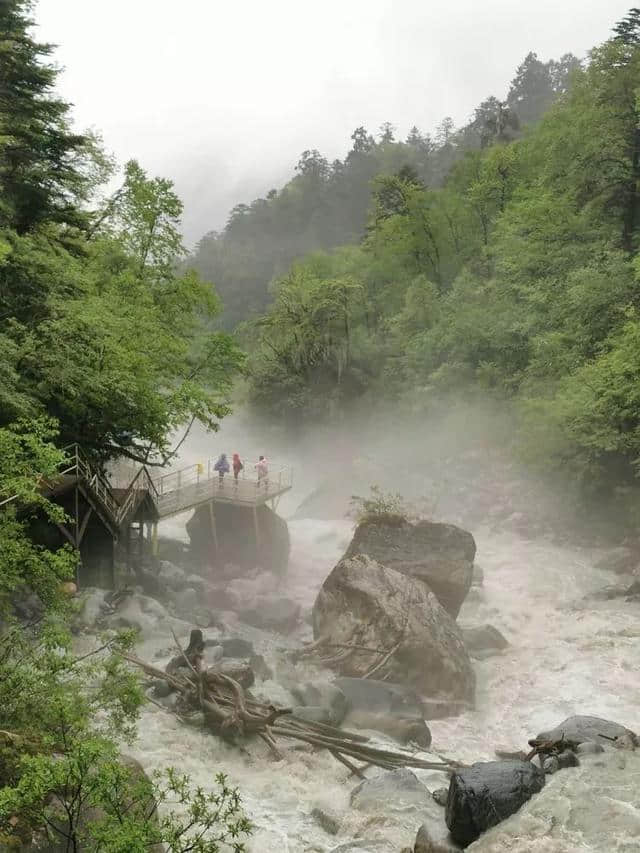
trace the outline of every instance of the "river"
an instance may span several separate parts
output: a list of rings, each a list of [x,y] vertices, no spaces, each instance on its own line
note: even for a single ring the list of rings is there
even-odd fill
[[[637,604],[620,599],[602,601],[588,597],[617,578],[593,566],[597,553],[593,549],[558,544],[548,537],[529,538],[494,523],[471,528],[478,547],[476,561],[484,571],[483,586],[473,588],[457,620],[466,625],[492,623],[511,643],[505,653],[474,664],[477,675],[477,708],[458,717],[430,722],[434,750],[464,761],[492,760],[495,748],[525,749],[528,739],[575,713],[603,716],[637,730],[640,701],[640,622]],[[363,839],[357,850],[398,851],[412,843],[420,821],[411,809],[389,810],[389,814],[364,815],[349,808],[349,793],[355,783],[330,756],[288,748],[283,763],[274,762],[258,744],[243,754],[208,734],[188,727],[154,707],[146,708],[134,752],[148,770],[173,765],[190,774],[195,782],[209,788],[215,773],[223,770],[240,789],[255,831],[248,848],[254,853],[326,853],[351,840]],[[545,791],[516,816],[478,841],[472,851],[556,851],[560,853],[640,850],[640,763],[634,755],[617,753],[596,765],[587,764],[551,777]],[[318,589],[349,541],[352,524],[346,520],[295,518],[289,520],[292,549],[285,593],[309,611]],[[310,816],[314,806],[330,811],[342,821],[338,837],[329,837]],[[274,650],[286,642],[255,631],[256,646],[272,662],[278,658]],[[276,681],[312,677],[304,668],[288,673],[280,662]],[[431,789],[447,784],[442,775],[417,772]],[[265,685],[274,699],[287,700],[282,687],[275,683]],[[176,519],[165,532],[182,536],[183,519]],[[285,516],[292,513],[300,494],[281,509]],[[166,638],[158,638],[157,645],[167,647]],[[196,448],[187,461],[196,457],[201,448]]]

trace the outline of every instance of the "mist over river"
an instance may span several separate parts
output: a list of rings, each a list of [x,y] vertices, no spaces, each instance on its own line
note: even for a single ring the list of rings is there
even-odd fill
[[[467,526],[477,542],[476,564],[484,571],[483,585],[472,587],[457,620],[466,627],[488,623],[497,627],[511,644],[502,654],[474,663],[477,679],[476,710],[428,723],[433,735],[432,751],[467,762],[495,759],[494,749],[527,749],[527,740],[575,713],[609,718],[637,731],[640,702],[640,624],[637,601],[593,599],[593,593],[617,581],[611,573],[594,567],[603,550],[592,543],[562,542],[556,531],[539,524],[539,532],[530,534],[520,513],[487,511],[471,525],[466,507],[473,505],[473,488],[459,511],[442,500],[435,517]],[[241,790],[246,810],[256,829],[248,847],[253,853],[331,851],[360,838],[361,845],[343,849],[398,852],[413,844],[422,816],[412,807],[368,815],[350,809],[348,796],[357,783],[329,754],[284,747],[285,761],[275,762],[261,742],[250,743],[241,751],[149,704],[144,711],[134,753],[148,770],[174,764],[206,789],[216,772],[224,771]],[[640,851],[640,761],[634,753],[614,752],[584,760],[579,768],[548,777],[545,789],[512,818],[494,828],[468,849],[476,851]],[[286,685],[319,677],[307,664],[287,664],[278,650],[313,638],[308,616],[319,588],[348,545],[354,523],[337,512],[335,518],[308,518],[295,511],[321,480],[310,477],[320,455],[335,456],[337,445],[313,449],[311,438],[304,447],[291,447],[289,459],[273,437],[232,417],[217,436],[195,433],[184,446],[178,467],[224,452],[263,453],[297,465],[296,487],[280,504],[279,512],[288,520],[291,539],[290,567],[281,591],[302,605],[306,622],[297,634],[284,638],[243,626],[242,630],[275,671],[274,679],[258,686],[276,702],[290,702]],[[171,655],[170,637],[160,635],[142,643],[142,654],[163,666]],[[339,835],[330,837],[310,815],[318,807],[339,817]],[[416,774],[431,790],[448,785],[444,774],[417,770]],[[160,534],[185,538],[184,516],[162,524]],[[373,458],[388,459],[380,446],[370,448]],[[411,454],[413,475],[418,476],[421,461]],[[375,741],[397,749],[395,744],[372,732]],[[424,466],[425,481],[433,476],[433,466]],[[491,490],[499,490],[494,465]],[[458,493],[453,478],[446,488]],[[487,473],[473,475],[482,483]],[[269,439],[277,453],[264,446]]]

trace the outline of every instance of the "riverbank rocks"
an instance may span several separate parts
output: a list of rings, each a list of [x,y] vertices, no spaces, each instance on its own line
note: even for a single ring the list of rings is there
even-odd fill
[[[498,654],[510,645],[498,629],[488,624],[484,625],[475,627],[461,627],[463,639],[465,647],[472,658],[482,660],[488,657]]]
[[[412,853],[455,853],[461,849],[459,846],[448,840],[434,837],[434,833],[428,824],[423,824],[418,831],[414,847]]]
[[[425,807],[430,799],[430,794],[425,785],[421,782],[412,771],[406,768],[398,768],[364,780],[352,790],[350,797],[350,803],[353,808],[359,811],[376,811],[383,810],[391,806],[403,808],[410,805]]]
[[[523,804],[544,787],[546,775],[538,768],[528,761],[499,761],[474,764],[471,768],[456,771],[451,778],[445,815],[446,823],[454,841],[464,847],[472,843],[483,832],[515,813]]]
[[[190,559],[222,570],[226,564],[233,564],[243,571],[250,570],[258,566],[278,574],[285,573],[288,565],[290,543],[287,523],[266,505],[258,506],[254,517],[253,507],[244,507],[221,503],[215,503],[215,519],[217,548],[214,541],[209,504],[196,509],[186,526],[190,541]],[[256,518],[258,527],[258,542],[256,536],[255,522]]]
[[[334,726],[340,726],[349,710],[349,703],[345,694],[339,687],[326,682],[309,682],[304,684],[291,687],[291,692],[299,707],[295,714],[309,720],[308,714],[316,715],[318,721]],[[305,713],[301,714],[302,709]]]
[[[558,741],[564,739],[579,744],[591,742],[610,747],[615,746],[632,749],[640,745],[640,740],[636,733],[617,723],[602,718],[591,716],[576,715],[568,718],[553,729],[539,733],[536,737],[537,740]]]
[[[405,522],[398,525],[387,524],[378,520],[362,522],[357,528],[345,556],[349,558],[361,554],[366,555],[387,567],[425,582],[448,613],[455,619],[471,586],[476,546],[472,535],[458,526],[422,520],[416,523]]]
[[[458,627],[425,584],[392,569],[387,568],[366,556],[360,555],[352,558],[343,558],[324,582],[313,607],[313,627],[316,640],[323,637],[331,638],[332,643],[345,648],[347,653],[332,664],[342,675],[356,677],[373,676],[404,684],[438,701],[444,700],[462,709],[473,703],[475,690],[475,676]]]
[[[414,742],[423,748],[428,748],[431,743],[431,733],[425,721],[425,707],[415,692],[405,686],[372,679],[341,677],[335,680],[335,684],[346,698],[347,710],[345,725],[353,729],[371,729],[389,735],[404,744]]]

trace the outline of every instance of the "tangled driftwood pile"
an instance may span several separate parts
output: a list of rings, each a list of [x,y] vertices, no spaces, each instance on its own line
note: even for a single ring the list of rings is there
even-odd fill
[[[407,752],[397,752],[379,749],[369,745],[366,737],[324,724],[298,719],[290,710],[259,702],[234,678],[215,667],[203,668],[202,654],[190,647],[183,651],[174,634],[174,640],[180,654],[164,671],[130,654],[124,655],[127,660],[154,678],[165,682],[180,694],[183,707],[202,710],[205,724],[214,734],[230,739],[258,736],[267,744],[275,757],[282,760],[277,742],[280,738],[297,740],[328,751],[354,774],[362,778],[364,768],[373,765],[390,770],[400,767],[411,767],[440,770],[450,773],[462,766],[457,762],[443,758],[439,761],[427,761],[416,757]]]

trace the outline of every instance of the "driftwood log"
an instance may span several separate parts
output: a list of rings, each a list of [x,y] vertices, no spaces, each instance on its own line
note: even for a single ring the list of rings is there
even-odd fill
[[[154,678],[163,681],[180,693],[183,705],[203,711],[205,724],[214,734],[230,739],[256,736],[263,740],[276,758],[283,759],[276,742],[281,739],[296,740],[328,751],[354,775],[364,779],[364,768],[373,765],[389,770],[404,767],[439,770],[450,773],[464,766],[458,762],[444,758],[439,761],[427,761],[404,752],[379,749],[369,745],[366,737],[331,726],[299,719],[288,709],[256,701],[245,689],[240,682],[217,667],[204,668],[201,648],[183,650],[174,634],[174,640],[180,653],[164,671],[129,653],[122,654],[126,660]]]

